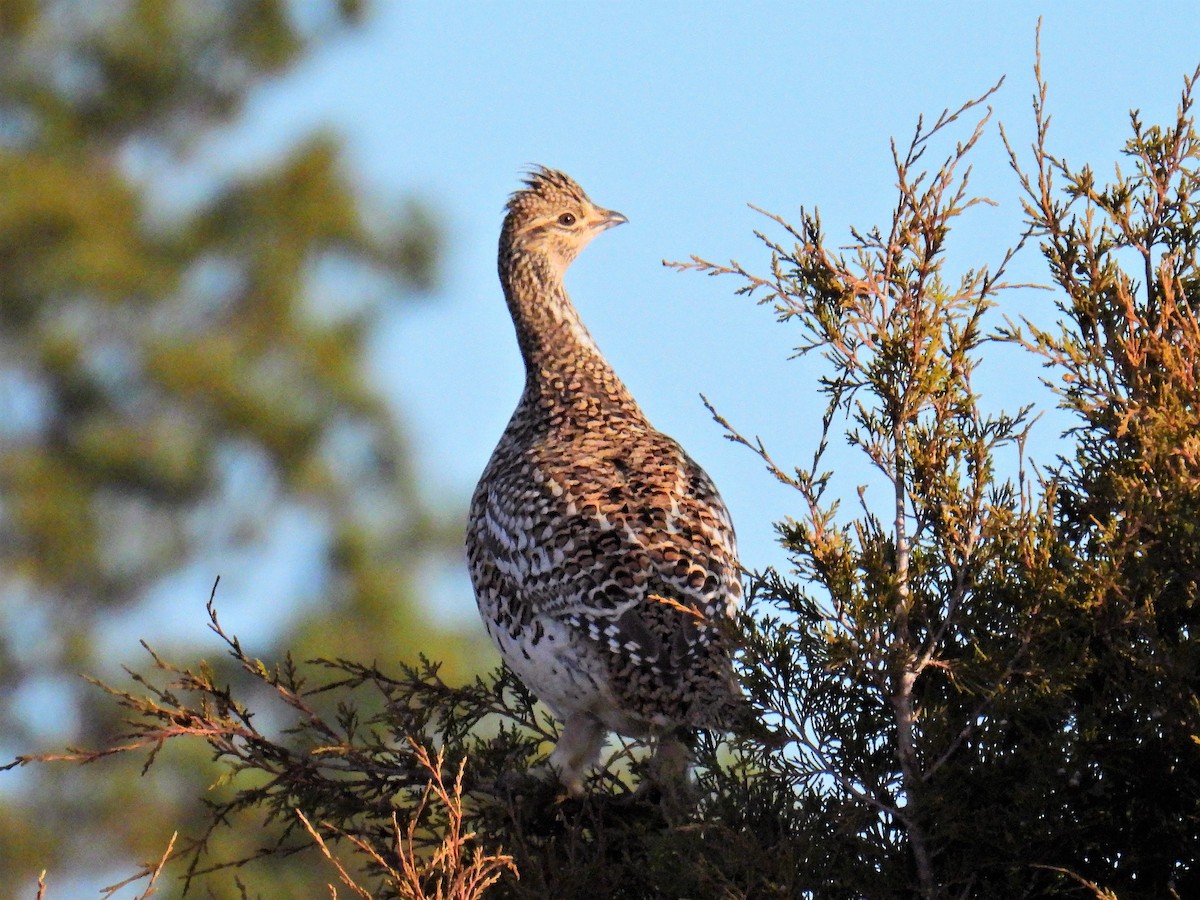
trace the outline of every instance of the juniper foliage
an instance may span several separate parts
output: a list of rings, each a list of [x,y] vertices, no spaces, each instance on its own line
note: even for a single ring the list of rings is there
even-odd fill
[[[953,279],[947,273],[947,240],[958,217],[987,202],[971,194],[965,161],[988,128],[987,94],[918,127],[908,145],[894,146],[898,203],[886,228],[852,231],[849,249],[831,250],[817,213],[802,212],[797,226],[770,215],[782,238],[759,234],[771,258],[765,272],[697,259],[676,266],[731,278],[799,335],[798,352],[822,355],[824,412],[810,465],[788,468],[714,411],[719,422],[798,495],[799,514],[778,525],[793,570],[751,573],[740,664],[745,687],[786,742],[780,748],[697,735],[696,804],[680,808],[637,788],[641,751],[621,744],[580,801],[556,798],[552,781],[531,775],[557,736],[558,725],[504,669],[455,688],[425,659],[394,674],[343,659],[268,666],[248,655],[212,614],[212,626],[237,664],[274,694],[287,716],[252,709],[202,668],[188,671],[154,656],[155,678],[134,673],[134,690],[107,688],[128,711],[131,730],[118,747],[68,756],[86,762],[113,752],[157,751],[176,738],[204,739],[229,773],[214,793],[210,834],[243,813],[265,819],[273,836],[262,856],[323,851],[335,880],[360,896],[637,897],[1182,897],[1197,893],[1200,727],[1195,629],[1200,498],[1197,293],[1198,143],[1188,78],[1175,124],[1153,129],[1132,115],[1131,173],[1106,186],[1049,153],[1046,93],[1039,66],[1031,165],[1010,147],[1030,228],[1048,263],[1062,322],[1056,331],[1012,320],[989,336],[985,325],[1008,285],[1003,275],[1016,248]],[[985,412],[971,381],[990,338],[1038,353],[1064,405],[1078,416],[1074,454],[1032,476],[1022,454],[1032,411]],[[873,475],[852,514],[840,508],[822,459],[834,439],[860,451]],[[245,860],[207,860],[205,833],[181,845],[187,880]],[[965,127],[937,168],[922,169],[927,153]],[[1003,456],[1016,463],[1014,477],[1000,475]]]

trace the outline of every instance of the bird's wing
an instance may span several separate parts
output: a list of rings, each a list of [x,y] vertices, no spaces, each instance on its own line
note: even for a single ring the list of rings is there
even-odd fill
[[[655,432],[652,444],[644,440],[624,454],[589,455],[586,444],[576,449],[570,467],[539,461],[490,479],[486,494],[476,498],[481,537],[516,621],[546,617],[559,620],[597,644],[670,669],[714,637],[720,620],[731,614],[741,600],[735,538],[729,515],[709,476],[673,441]]]

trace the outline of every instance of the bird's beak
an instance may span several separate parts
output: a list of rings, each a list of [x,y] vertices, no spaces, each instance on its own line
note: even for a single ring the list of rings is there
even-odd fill
[[[599,219],[594,227],[599,231],[603,231],[627,222],[628,220],[624,215],[618,212],[610,210],[599,210]]]

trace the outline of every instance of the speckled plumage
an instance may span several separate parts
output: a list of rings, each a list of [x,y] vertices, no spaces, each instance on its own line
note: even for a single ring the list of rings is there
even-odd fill
[[[655,430],[593,342],[561,282],[567,266],[596,234],[626,219],[593,204],[575,182],[557,170],[537,169],[510,199],[500,241],[499,272],[526,368],[526,389],[473,494],[467,536],[468,564],[482,618],[507,664],[567,726],[551,759],[568,789],[578,794],[585,771],[596,761],[606,730],[637,737],[669,735],[680,727],[729,728],[744,714],[745,704],[732,672],[724,620],[736,610],[741,597],[734,531],[724,504],[708,475],[670,438]]]

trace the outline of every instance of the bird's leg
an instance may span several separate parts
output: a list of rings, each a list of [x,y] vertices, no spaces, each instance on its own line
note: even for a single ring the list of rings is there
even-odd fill
[[[691,760],[691,753],[685,742],[678,733],[672,732],[663,735],[659,738],[649,768],[652,780],[661,786],[686,784]]]
[[[559,779],[571,796],[578,797],[583,795],[583,776],[598,761],[605,734],[604,726],[593,716],[585,712],[577,712],[567,718],[563,731],[549,759],[549,764],[558,774]]]
[[[647,766],[646,776],[638,787],[635,796],[658,796],[663,809],[676,814],[681,814],[694,807],[697,797],[690,775],[692,755],[686,740],[686,732],[680,729],[661,735],[657,740],[654,753]]]

